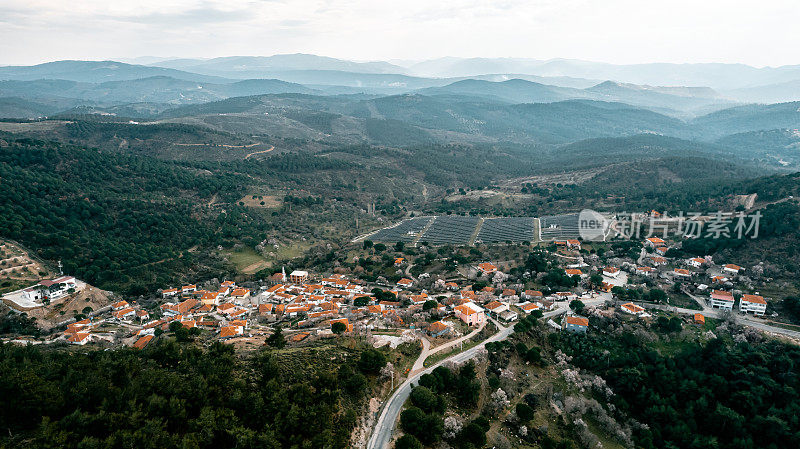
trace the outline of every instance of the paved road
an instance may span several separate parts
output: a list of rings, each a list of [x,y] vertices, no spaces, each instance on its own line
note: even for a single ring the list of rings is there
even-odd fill
[[[411,376],[424,368],[424,361],[431,355],[446,349],[451,348],[471,338],[479,333],[485,327],[485,323],[473,330],[468,334],[434,348],[430,349],[430,343],[424,336],[420,338],[422,339],[423,347],[421,354],[415,362],[410,372]]]
[[[492,320],[500,330],[495,334],[476,346],[467,350],[442,360],[434,365],[411,376],[402,384],[396,390],[388,400],[383,408],[367,444],[367,449],[381,449],[388,448],[396,421],[404,404],[408,398],[412,389],[411,385],[417,383],[422,375],[430,373],[437,367],[447,362],[461,363],[473,358],[484,348],[486,343],[503,340],[513,333],[513,326],[504,327],[494,320]],[[565,313],[568,309],[566,304],[562,304],[561,308],[544,314],[545,319]]]

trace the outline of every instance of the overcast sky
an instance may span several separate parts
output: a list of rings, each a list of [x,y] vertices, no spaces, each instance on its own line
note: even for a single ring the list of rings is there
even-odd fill
[[[796,0],[438,0],[134,0],[0,0],[0,64],[30,64],[59,59],[115,59],[148,56],[212,57],[234,55],[265,55],[302,52],[356,60],[423,59],[445,56],[482,57],[574,58],[617,63],[664,62],[739,62],[757,66],[800,64],[800,3]]]

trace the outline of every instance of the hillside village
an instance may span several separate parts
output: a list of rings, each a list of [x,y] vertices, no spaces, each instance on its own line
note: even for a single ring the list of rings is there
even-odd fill
[[[185,332],[188,337],[222,341],[243,348],[258,348],[273,334],[284,332],[291,345],[344,334],[368,335],[390,331],[409,341],[421,334],[441,343],[468,334],[472,328],[481,328],[492,319],[509,325],[528,315],[548,316],[551,326],[571,332],[588,332],[592,314],[616,311],[646,320],[663,311],[687,315],[687,323],[703,324],[706,316],[735,311],[740,316],[764,317],[768,311],[768,300],[756,291],[759,266],[749,270],[732,263],[717,263],[710,257],[675,258],[672,250],[682,242],[651,236],[640,241],[584,242],[578,239],[555,241],[532,253],[551,260],[552,269],[536,274],[526,268],[523,261],[504,262],[506,273],[492,260],[475,260],[456,271],[457,276],[447,278],[435,270],[411,275],[411,267],[421,255],[398,248],[382,255],[397,272],[390,281],[384,278],[366,280],[358,274],[320,273],[298,270],[277,272],[263,282],[210,281],[164,288],[151,298],[118,298],[105,307],[76,315],[61,333],[40,337],[46,343],[121,345],[141,349],[165,333]],[[69,275],[40,281],[35,285],[4,295],[4,302],[23,311],[35,306],[44,307],[84,288],[85,284]],[[386,344],[389,339],[374,335],[374,345]]]

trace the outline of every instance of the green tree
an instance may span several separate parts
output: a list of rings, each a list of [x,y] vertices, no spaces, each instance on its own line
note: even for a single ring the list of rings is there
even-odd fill
[[[277,326],[272,334],[267,338],[266,342],[271,348],[281,349],[285,347],[287,343],[281,327],[282,326]]]
[[[378,374],[382,368],[386,365],[386,357],[380,350],[371,348],[363,351],[358,362],[358,366],[361,371],[367,374]]]
[[[572,310],[578,314],[580,314],[584,311],[585,307],[585,304],[581,301],[577,299],[574,300],[569,303],[569,306]]]
[[[423,447],[422,443],[414,436],[409,434],[405,434],[398,439],[395,444],[395,449],[422,449]]]
[[[337,321],[332,324],[331,329],[333,333],[339,335],[345,332],[347,328],[347,327],[344,323],[340,321]]]

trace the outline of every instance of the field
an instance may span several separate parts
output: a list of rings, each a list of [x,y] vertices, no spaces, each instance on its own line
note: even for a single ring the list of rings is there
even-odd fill
[[[248,194],[237,201],[247,207],[262,208],[276,208],[281,206],[282,202],[279,196],[275,195]]]
[[[30,257],[26,251],[14,243],[0,239],[0,293],[5,293],[34,283],[40,279],[46,277],[50,274],[48,270],[42,266],[39,262]]]
[[[405,220],[393,226],[379,230],[366,238],[375,242],[394,243],[400,241],[407,243],[426,242],[433,245],[453,244],[462,245],[472,245],[476,243],[497,243],[510,242],[514,243],[548,241],[563,239],[577,239],[579,235],[577,213],[563,215],[542,217],[538,219],[533,217],[508,217],[486,218],[452,215],[428,217],[417,217]],[[541,222],[541,236],[538,235],[540,224]]]
[[[236,248],[225,253],[229,261],[236,267],[237,271],[247,274],[252,274],[268,266],[268,261],[254,250],[249,248]]]

